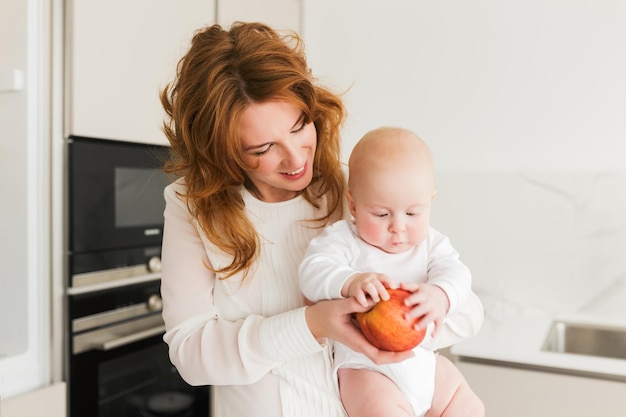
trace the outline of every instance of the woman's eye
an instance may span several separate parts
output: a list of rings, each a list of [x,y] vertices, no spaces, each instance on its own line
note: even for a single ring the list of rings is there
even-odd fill
[[[260,151],[253,152],[252,156],[261,156],[265,154],[270,150],[273,145],[274,144],[268,144],[267,146],[259,150]]]
[[[292,130],[291,134],[292,133],[296,133],[300,132],[305,128],[308,123],[307,123],[304,121],[301,122],[301,123],[296,129]]]

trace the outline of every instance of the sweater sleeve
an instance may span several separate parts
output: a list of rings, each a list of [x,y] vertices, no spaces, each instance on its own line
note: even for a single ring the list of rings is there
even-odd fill
[[[342,298],[341,291],[343,285],[349,276],[357,272],[351,265],[352,261],[358,255],[358,249],[352,237],[349,224],[345,221],[340,221],[326,227],[322,233],[310,241],[304,258],[299,267],[298,275],[302,291],[306,298],[313,302],[317,302],[321,300]]]
[[[162,259],[161,293],[163,301],[163,317],[166,328],[164,339],[169,346],[170,359],[184,379],[191,385],[239,385],[252,383],[259,380],[282,362],[321,351],[322,347],[309,331],[304,314],[304,307],[288,311],[269,317],[250,315],[241,320],[230,321],[220,317],[214,306],[213,293],[216,277],[207,267],[209,260],[194,221],[190,215],[185,202],[176,194],[179,184],[168,186],[165,192],[166,207]]]

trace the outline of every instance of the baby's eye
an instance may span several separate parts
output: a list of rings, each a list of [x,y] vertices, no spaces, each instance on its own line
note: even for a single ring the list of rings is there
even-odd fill
[[[385,213],[374,213],[374,217],[375,216],[379,218],[383,218],[387,216],[389,214]]]
[[[415,216],[416,216],[419,214],[415,212],[406,212],[406,215],[410,217]]]

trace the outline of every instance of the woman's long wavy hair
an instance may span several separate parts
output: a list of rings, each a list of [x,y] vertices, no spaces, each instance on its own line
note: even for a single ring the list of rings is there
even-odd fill
[[[160,98],[167,115],[163,130],[171,145],[171,154],[164,166],[166,172],[184,178],[187,190],[183,197],[210,241],[234,258],[231,264],[215,271],[229,277],[240,272],[246,273],[259,255],[259,236],[244,212],[244,205],[240,191],[241,186],[254,188],[245,171],[253,168],[246,164],[238,129],[242,113],[250,103],[283,100],[298,106],[302,111],[307,122],[313,122],[317,130],[317,143],[312,183],[301,193],[308,202],[322,210],[319,218],[311,220],[322,226],[334,217],[341,215],[344,183],[340,160],[340,130],[345,117],[345,110],[341,99],[330,91],[315,84],[305,59],[301,39],[295,34],[282,36],[264,24],[236,22],[227,30],[216,24],[197,32],[193,37],[189,51],[178,63],[176,79],[162,90]]]

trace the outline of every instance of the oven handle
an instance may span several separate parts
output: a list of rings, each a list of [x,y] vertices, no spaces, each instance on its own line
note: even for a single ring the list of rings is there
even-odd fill
[[[104,351],[107,351],[123,346],[157,335],[161,334],[165,332],[165,325],[162,325],[134,333],[130,335],[107,341],[100,344],[95,344],[93,348]]]

